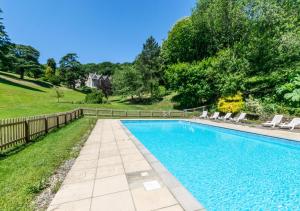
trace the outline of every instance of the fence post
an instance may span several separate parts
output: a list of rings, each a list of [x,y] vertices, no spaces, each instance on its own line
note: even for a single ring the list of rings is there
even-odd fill
[[[126,109],[125,114],[125,116],[128,117],[128,114]]]
[[[141,111],[139,111],[139,117],[141,117]]]
[[[48,132],[48,119],[49,118],[45,117],[45,134],[49,133]]]
[[[151,117],[153,117],[153,111],[151,111]]]
[[[28,119],[26,119],[25,122],[25,140],[27,144],[30,140],[30,128]]]
[[[57,120],[57,128],[59,128],[59,115],[56,116]]]
[[[98,112],[98,108],[96,108],[96,116],[97,120],[99,117],[98,114],[99,116]]]
[[[64,116],[65,122],[65,126],[67,123],[67,113],[65,113]]]
[[[111,109],[111,117],[113,117],[113,109]]]

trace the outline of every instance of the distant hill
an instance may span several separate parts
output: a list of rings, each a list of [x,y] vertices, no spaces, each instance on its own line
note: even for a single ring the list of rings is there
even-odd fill
[[[41,114],[55,113],[56,112],[70,110],[74,108],[78,107],[78,105],[69,103],[73,101],[76,102],[84,100],[85,95],[79,92],[63,87],[59,88],[63,91],[64,95],[62,102],[70,102],[68,103],[57,103],[57,100],[54,88],[51,84],[41,81],[28,78],[23,80],[19,79],[17,75],[9,73],[4,72],[0,72],[0,118],[5,118],[23,116],[29,116]]]
[[[109,97],[109,102],[105,104],[96,105],[82,104],[79,103],[84,101],[85,95],[81,92],[63,87],[58,88],[64,92],[64,98],[58,104],[54,87],[49,83],[29,78],[25,78],[24,80],[19,79],[18,75],[13,74],[0,71],[0,119],[6,118],[31,116],[67,111],[80,107],[92,107],[112,109],[133,110],[173,110],[173,104],[171,100],[172,95],[166,96],[162,101],[151,104],[132,104],[128,101],[123,99],[119,96]]]

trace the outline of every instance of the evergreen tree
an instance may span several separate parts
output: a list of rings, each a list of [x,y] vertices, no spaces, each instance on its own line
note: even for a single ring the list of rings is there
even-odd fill
[[[5,30],[5,28],[2,21],[3,20],[0,16],[0,69],[2,70],[6,69],[5,66],[7,66],[9,61],[9,60],[6,55],[7,55],[9,51],[10,41],[8,36]],[[0,13],[1,15],[2,11],[0,8]]]
[[[74,89],[75,89],[76,81],[79,80],[83,80],[84,76],[84,72],[79,61],[78,62],[78,58],[77,54],[73,53],[70,53],[61,58],[61,59],[59,63],[60,65],[60,75],[63,82],[65,82],[65,84]]]
[[[163,74],[162,73],[161,69],[160,50],[160,46],[152,36],[151,37],[147,39],[145,44],[143,45],[143,49],[142,51],[137,58],[135,63],[136,65],[137,70],[141,73],[143,85],[142,90],[145,92],[150,93],[151,97],[153,97],[154,90],[158,88],[160,79],[162,79]]]

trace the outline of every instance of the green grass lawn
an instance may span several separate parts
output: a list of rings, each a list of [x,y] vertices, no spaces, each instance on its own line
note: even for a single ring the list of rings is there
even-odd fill
[[[71,149],[82,140],[82,136],[86,133],[91,126],[91,119],[87,118],[82,118],[55,132],[51,133],[46,137],[27,146],[22,150],[16,153],[6,157],[2,157],[0,160],[0,210],[33,210],[32,201],[38,193],[43,188],[44,183],[63,162],[68,159],[75,156]]]
[[[55,90],[47,83],[27,78],[24,80],[20,80],[17,75],[0,72],[0,118],[7,118],[25,116],[31,116],[43,114],[47,114],[66,111],[80,107],[104,108],[111,109],[122,109],[155,110],[166,110],[173,109],[173,103],[171,103],[171,96],[165,97],[162,101],[147,105],[132,104],[118,96],[110,97],[108,103],[99,105],[81,104],[75,104],[84,100],[85,96],[83,93],[63,87],[59,88],[65,93],[61,103],[57,103]]]

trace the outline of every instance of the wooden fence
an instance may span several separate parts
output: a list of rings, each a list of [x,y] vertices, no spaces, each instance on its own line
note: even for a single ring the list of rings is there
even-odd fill
[[[39,116],[24,118],[20,118],[0,120],[0,150],[4,150],[14,146],[18,144],[25,143],[29,142],[39,137],[44,135],[57,128],[59,128],[69,123],[70,122],[83,116],[83,109],[78,109],[73,111],[69,112],[55,114],[47,116]]]
[[[113,117],[120,118],[182,118],[187,117],[187,112],[181,111],[164,111],[136,110],[121,110],[105,109],[101,109],[83,108],[83,112],[85,116],[95,116],[99,118]]]

